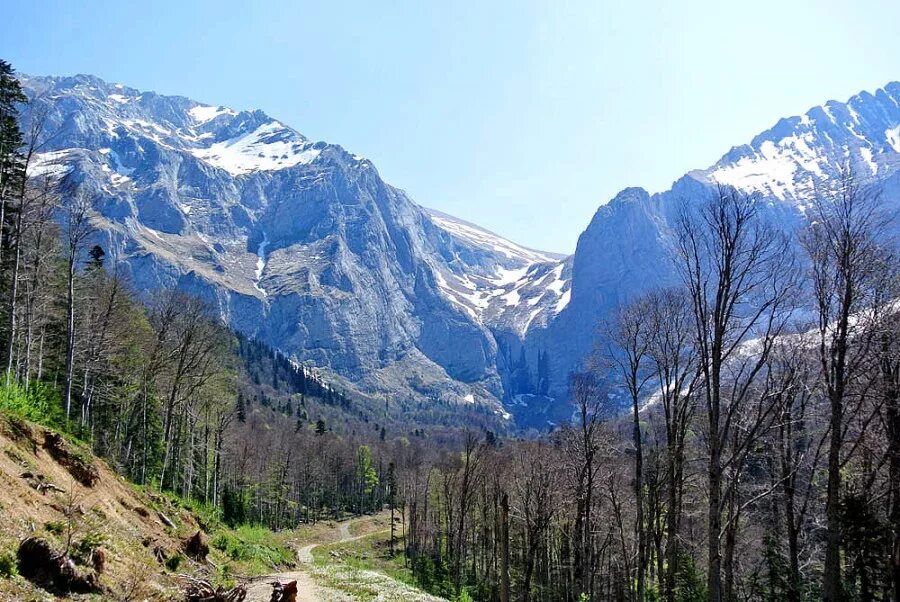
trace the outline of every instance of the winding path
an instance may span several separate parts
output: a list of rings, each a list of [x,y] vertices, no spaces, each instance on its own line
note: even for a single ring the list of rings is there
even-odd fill
[[[316,584],[310,574],[305,570],[288,572],[273,574],[254,578],[247,586],[248,595],[245,602],[269,602],[271,595],[273,582],[277,580],[283,582],[296,580],[298,588],[297,602],[319,602],[326,598],[326,590]],[[351,535],[350,525],[360,519],[338,522],[335,529],[337,537],[331,541],[309,544],[297,550],[297,559],[300,565],[311,565],[315,561],[312,552],[317,546],[330,544],[351,542],[386,530],[371,532],[356,536]]]

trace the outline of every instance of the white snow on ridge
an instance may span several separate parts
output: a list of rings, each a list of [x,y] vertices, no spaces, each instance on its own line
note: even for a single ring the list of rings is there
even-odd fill
[[[436,266],[434,271],[437,284],[446,298],[477,320],[487,325],[508,327],[523,334],[533,322],[545,323],[547,317],[557,314],[568,302],[568,277],[564,277],[565,258],[560,255],[538,251],[519,245],[485,229],[441,212],[428,209],[428,214],[434,224],[452,237],[459,245],[487,253],[488,258],[462,271]]]
[[[235,115],[236,112],[225,107],[217,107],[211,106],[199,105],[190,109],[188,112],[193,119],[199,123],[205,123],[223,114]]]
[[[533,250],[519,245],[492,232],[462,220],[434,210],[427,210],[433,223],[456,238],[480,248],[492,251],[509,259],[518,259],[532,263],[554,261],[558,260],[560,256]]]
[[[64,150],[45,152],[36,154],[33,158],[28,167],[28,175],[32,177],[49,176],[58,176],[65,173],[69,170],[69,162],[70,156],[74,149],[64,149]]]
[[[196,148],[189,151],[196,157],[212,165],[223,169],[234,175],[242,175],[258,171],[273,171],[311,162],[317,158],[320,151],[278,122],[274,121],[262,125],[254,131],[226,141],[215,143],[206,148]]]
[[[803,183],[810,178],[798,178],[798,171],[820,177],[824,175],[820,164],[827,161],[810,146],[816,143],[813,139],[814,135],[810,132],[803,135],[787,137],[777,142],[765,141],[760,146],[759,152],[750,157],[742,157],[736,162],[718,167],[709,175],[713,181],[747,191],[773,195],[779,199],[798,198],[798,184]]]

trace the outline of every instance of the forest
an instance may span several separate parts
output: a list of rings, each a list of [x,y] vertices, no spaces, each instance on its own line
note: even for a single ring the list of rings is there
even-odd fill
[[[0,410],[63,430],[84,441],[128,480],[205,504],[230,524],[256,524],[278,531],[305,522],[388,509],[402,517],[396,545],[421,588],[453,600],[581,601],[900,600],[900,280],[893,217],[885,211],[881,191],[872,189],[849,164],[828,186],[809,192],[808,225],[797,233],[763,219],[757,199],[725,186],[688,204],[672,228],[672,260],[681,284],[626,301],[611,321],[597,326],[596,352],[570,383],[573,420],[541,435],[525,436],[497,424],[488,412],[451,404],[372,399],[352,392],[270,347],[227,329],[209,303],[174,289],[137,295],[119,263],[95,239],[90,197],[69,175],[33,168],[45,138],[40,115],[19,119],[24,97],[11,64],[0,62],[0,358],[4,363]],[[533,380],[523,351],[517,363],[516,392],[546,394],[547,353],[541,352]]]

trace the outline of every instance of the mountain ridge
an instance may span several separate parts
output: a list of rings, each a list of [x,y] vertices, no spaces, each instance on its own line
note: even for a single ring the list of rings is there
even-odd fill
[[[793,228],[802,224],[807,192],[834,175],[844,159],[890,190],[900,190],[900,84],[892,82],[873,93],[858,93],[844,104],[831,101],[800,116],[783,118],[745,144],[733,147],[707,168],[689,171],[664,191],[652,194],[639,187],[627,188],[598,208],[570,256],[532,250],[469,222],[417,204],[401,190],[382,181],[373,163],[334,144],[306,139],[300,132],[260,111],[240,111],[107,83],[93,76],[22,78],[36,109],[46,111],[57,135],[40,158],[37,170],[71,169],[92,195],[105,244],[128,267],[139,291],[176,285],[207,298],[230,324],[296,358],[332,372],[368,394],[486,404],[505,417],[504,404],[530,394],[541,405],[566,399],[568,377],[589,355],[596,335],[593,325],[605,320],[618,305],[650,287],[675,283],[669,259],[672,216],[681,204],[706,195],[720,182],[762,198],[771,215]],[[528,372],[540,372],[541,356],[546,374],[535,379]]]

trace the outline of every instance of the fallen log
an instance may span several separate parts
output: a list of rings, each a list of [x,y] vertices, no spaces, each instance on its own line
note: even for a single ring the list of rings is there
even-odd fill
[[[239,586],[229,589],[221,588],[223,587],[216,588],[208,581],[196,578],[186,575],[180,575],[181,579],[186,582],[185,590],[186,602],[243,602],[247,595],[247,591],[243,586]]]

